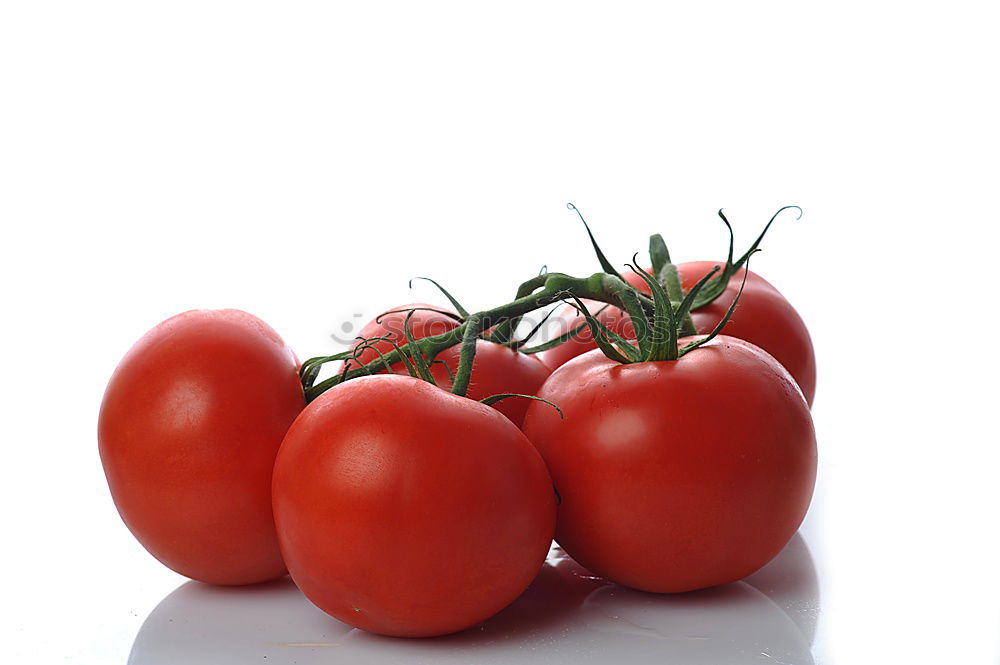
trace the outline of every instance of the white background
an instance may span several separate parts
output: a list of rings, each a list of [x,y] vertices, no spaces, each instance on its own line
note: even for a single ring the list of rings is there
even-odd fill
[[[102,390],[116,362],[145,330],[174,313],[196,307],[238,307],[264,318],[304,357],[327,352],[337,325],[404,302],[435,297],[427,285],[406,289],[412,275],[433,275],[475,309],[503,302],[540,267],[587,275],[597,267],[567,200],[581,207],[611,258],[621,264],[662,231],[677,260],[724,258],[725,234],[713,213],[725,206],[743,248],[778,206],[799,203],[806,215],[779,220],[753,265],[792,300],[812,330],[820,369],[815,415],[821,453],[820,490],[803,532],[819,573],[822,600],[813,657],[817,663],[1000,663],[1000,604],[997,464],[994,256],[997,252],[998,125],[996,16],[988,3],[470,3],[36,2],[0,4],[0,282],[3,286],[3,571],[3,655],[10,662],[124,663],[143,618],[182,580],[149,557],[120,523],[104,483],[94,436]]]

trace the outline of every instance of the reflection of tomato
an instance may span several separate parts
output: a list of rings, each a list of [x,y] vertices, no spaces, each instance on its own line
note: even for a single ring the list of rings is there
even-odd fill
[[[763,592],[776,604],[783,609],[798,626],[809,644],[813,644],[819,611],[819,583],[816,569],[808,547],[800,534],[796,534],[789,543],[770,564],[743,580]]]
[[[816,384],[816,364],[811,339],[803,321],[791,304],[770,283],[750,270],[736,310],[724,330],[725,334],[751,342],[774,356],[789,372],[802,390],[808,402],[812,405]],[[730,280],[725,291],[714,301],[692,313],[692,319],[699,334],[709,334],[722,319],[739,291],[745,270],[740,270]],[[577,338],[540,354],[548,366],[555,368],[572,358],[596,347],[588,329],[584,330]],[[698,280],[719,264],[706,261],[679,263],[677,267],[685,290],[692,288]],[[634,335],[627,315],[617,308],[609,307],[598,315],[599,320],[617,333],[630,338]],[[584,321],[574,309],[570,308],[560,312],[563,319],[559,332],[571,329]],[[641,291],[649,294],[649,286],[637,275],[630,272],[623,275],[626,281]],[[588,308],[595,312],[604,305],[588,302]]]
[[[101,457],[114,501],[125,523],[145,548],[168,567],[195,580],[219,584],[249,584],[285,574],[277,542],[271,508],[270,489],[273,462],[285,432],[305,404],[294,355],[271,328],[257,318],[237,310],[185,312],[158,325],[137,342],[120,363],[109,382],[101,408],[98,434]]]
[[[813,663],[810,647],[789,617],[763,594],[749,585],[738,582],[682,595],[654,595],[610,585],[594,590],[583,603],[579,621],[594,646],[590,655],[594,662],[727,664],[790,663],[809,665]]]
[[[815,604],[792,608],[758,585],[758,578],[786,580],[778,585],[788,591],[816,576],[807,559],[798,559],[805,547],[797,537],[783,553],[745,584],[738,583],[683,595],[654,595],[631,591],[596,578],[556,549],[551,550],[542,570],[524,593],[501,613],[472,629],[440,638],[413,640],[385,639],[331,620],[302,596],[289,579],[246,587],[214,587],[188,582],[169,595],[152,611],[135,638],[128,662],[134,665],[215,665],[220,662],[287,662],[328,665],[332,659],[353,664],[405,662],[414,665],[438,665],[451,662],[547,664],[561,661],[567,653],[584,662],[662,663],[669,662],[722,664],[769,661],[763,652],[777,662],[811,664],[807,642],[792,623],[798,613],[808,612],[815,623]]]
[[[536,356],[524,354],[505,346],[481,339],[478,343],[467,398],[478,400],[500,393],[535,394],[552,370]],[[415,339],[441,334],[457,327],[458,321],[440,313],[417,309],[410,320],[410,329]],[[367,339],[388,335],[398,346],[406,345],[404,326],[406,312],[399,313],[395,311],[367,324],[359,335]],[[458,370],[460,346],[456,345],[439,353],[436,359],[443,362],[431,364],[431,372],[439,387],[449,391],[452,384],[451,378]],[[518,426],[523,423],[529,400],[511,397],[492,405]],[[378,353],[372,349],[366,349],[359,354],[359,361],[366,363],[378,359]],[[393,350],[392,344],[384,340],[377,340],[372,343],[383,353]],[[407,370],[402,362],[392,366],[395,373],[406,374]],[[405,305],[392,310],[405,310],[430,305]]]
[[[586,596],[593,590],[610,582],[595,576],[574,561],[559,547],[553,547],[540,571],[528,588],[509,606],[481,626],[481,631],[493,636],[506,639],[519,633],[537,632],[559,622],[564,622],[576,612]]]
[[[562,407],[565,421],[545,404],[531,403],[523,430],[543,454],[561,498],[556,539],[575,560],[601,576],[637,589],[660,592],[680,592],[739,580],[769,562],[793,536],[808,508],[815,477],[816,456],[814,432],[808,406],[790,376],[771,356],[743,340],[722,335],[677,360],[619,365],[595,349],[555,370],[538,395]]]
[[[409,377],[377,375],[349,381],[326,392],[310,404],[288,431],[274,466],[274,510],[282,551],[293,579],[312,602],[336,618],[367,631],[396,636],[440,635],[470,627],[500,611],[524,590],[539,571],[551,541],[555,519],[555,497],[548,472],[538,452],[516,426],[493,409]]]
[[[135,638],[127,661],[128,665],[215,665],[237,663],[329,663],[328,655],[321,647],[336,648],[337,643],[353,630],[348,626],[330,620],[328,616],[306,600],[288,577],[267,583],[238,587],[220,587],[188,582],[180,586],[162,600],[147,617]],[[289,656],[290,652],[299,655],[293,661]]]

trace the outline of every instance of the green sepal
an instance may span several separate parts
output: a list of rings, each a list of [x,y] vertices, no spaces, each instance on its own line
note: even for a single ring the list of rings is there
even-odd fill
[[[676,346],[677,334],[676,320],[673,306],[664,288],[653,278],[644,271],[633,265],[628,266],[646,282],[650,289],[654,304],[652,340],[647,353],[643,359],[647,361],[672,360],[677,358],[677,350]]]
[[[457,313],[461,316],[463,320],[469,316],[468,312],[443,286],[433,279],[426,277],[415,277],[410,280],[409,287],[412,288],[412,281],[415,279],[427,281],[431,283],[448,299],[455,309]]]
[[[661,234],[653,234],[649,240],[649,252],[654,275],[659,275],[662,269],[671,262],[670,254]]]
[[[578,215],[586,230],[603,271],[621,278],[621,276],[616,270],[607,258],[599,246],[592,232],[579,209],[572,203],[567,203],[567,208],[576,212]]]
[[[698,294],[710,280],[722,267],[716,265],[712,270],[700,279],[684,297],[677,309],[677,315],[680,317],[688,315],[695,300]]]
[[[685,354],[699,347],[715,338],[723,329],[730,319],[736,308],[745,286],[748,273],[748,271],[744,273],[739,291],[728,309],[725,315],[715,327],[707,336],[686,345],[679,350],[678,358]],[[749,254],[742,260],[749,266]],[[762,250],[754,250],[751,255],[757,251]]]
[[[504,399],[511,398],[526,398],[544,403],[554,408],[558,413],[561,419],[565,419],[563,411],[555,404],[537,396],[518,393],[502,393],[489,396],[480,400],[480,403],[490,406]]]
[[[622,280],[610,280],[612,284],[612,292],[619,297],[626,312],[629,316],[639,350],[639,357],[644,358],[649,353],[649,349],[652,342],[650,326],[645,311],[641,305],[634,289]]]
[[[698,298],[693,302],[691,310],[697,310],[718,298],[726,288],[731,278],[748,260],[753,253],[758,250],[759,246],[770,227],[779,215],[785,210],[794,209],[799,211],[797,219],[801,219],[803,212],[799,206],[792,205],[780,208],[770,219],[749,249],[737,260],[733,261],[734,239],[732,227],[721,208],[717,213],[727,228],[729,235],[729,249],[726,264],[721,274],[707,284]]]
[[[622,364],[628,364],[642,360],[639,350],[626,340],[611,330],[591,315],[585,304],[577,296],[570,294],[576,303],[575,307],[584,317],[591,330],[594,341],[606,356],[613,360]],[[616,342],[621,348],[615,347]]]

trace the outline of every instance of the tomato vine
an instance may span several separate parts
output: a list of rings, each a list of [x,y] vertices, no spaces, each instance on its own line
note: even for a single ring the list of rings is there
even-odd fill
[[[785,206],[776,211],[748,250],[734,261],[734,237],[731,224],[721,209],[717,213],[729,232],[729,247],[726,263],[717,265],[684,294],[677,268],[661,235],[651,235],[649,249],[652,266],[652,275],[638,267],[636,257],[626,266],[641,278],[650,291],[648,296],[628,283],[607,258],[579,209],[571,203],[567,207],[576,212],[584,226],[603,271],[583,278],[560,273],[543,272],[521,284],[512,302],[471,314],[442,286],[432,278],[418,277],[436,286],[458,312],[457,316],[449,313],[460,324],[449,331],[415,340],[405,324],[406,345],[395,347],[369,363],[356,362],[361,350],[373,348],[368,340],[363,340],[353,349],[336,354],[311,358],[302,363],[300,374],[307,401],[311,401],[324,392],[345,381],[371,374],[401,361],[411,374],[432,382],[429,366],[441,351],[461,344],[458,366],[450,392],[464,396],[469,386],[477,342],[488,328],[494,329],[487,338],[519,349],[525,353],[536,353],[567,342],[588,327],[599,348],[611,359],[621,363],[667,360],[675,360],[702,345],[719,334],[734,313],[748,273],[744,272],[740,290],[719,323],[704,337],[678,348],[678,338],[696,334],[690,313],[711,303],[720,296],[740,269],[746,266],[775,220],[785,210],[797,210],[801,219],[802,209],[797,206]],[[569,302],[583,315],[585,322],[554,340],[529,348],[521,348],[525,341],[512,341],[513,332],[522,316],[560,302]],[[590,312],[583,300],[595,301],[624,310],[630,316],[635,332],[634,343],[608,328]],[[322,365],[337,361],[345,361],[342,373],[316,383]],[[528,338],[539,329],[537,325]]]

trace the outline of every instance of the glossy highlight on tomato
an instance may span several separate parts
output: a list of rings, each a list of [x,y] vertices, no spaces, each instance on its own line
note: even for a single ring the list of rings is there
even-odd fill
[[[795,533],[809,506],[816,474],[816,442],[808,405],[788,372],[768,354],[744,340],[722,335],[677,360],[618,364],[593,350],[556,369],[538,395],[560,406],[566,416],[563,421],[544,404],[530,404],[523,430],[545,459],[560,497],[556,540],[577,561],[600,576],[637,589],[656,592],[683,592],[738,580],[756,571],[776,556]]]
[[[262,582],[285,574],[271,510],[271,476],[273,463],[286,430],[306,405],[294,355],[274,330],[258,318],[238,310],[188,311],[162,322],[140,339],[120,362],[107,387],[101,407],[98,428],[99,450],[111,494],[125,524],[152,555],[180,574],[206,583],[233,585]]]
[[[273,501],[281,548],[293,580],[314,604],[341,621],[370,632],[409,637],[441,635],[471,627],[498,612],[523,592],[540,569],[551,541],[555,520],[555,495],[543,459],[520,430],[497,411],[414,378],[394,375],[375,375],[349,381],[322,394],[299,416],[285,437],[274,468]]]

